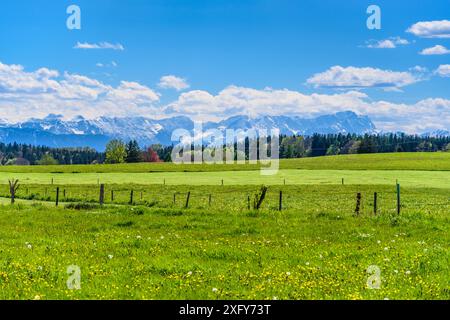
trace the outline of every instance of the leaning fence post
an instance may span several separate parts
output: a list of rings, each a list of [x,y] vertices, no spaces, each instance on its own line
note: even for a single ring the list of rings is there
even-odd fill
[[[101,184],[100,187],[100,192],[99,201],[100,205],[103,205],[104,203],[104,184]]]
[[[400,188],[400,184],[397,183],[397,214],[400,214],[401,212],[401,203]]]
[[[357,199],[356,203],[355,214],[358,215],[360,214],[361,200],[361,193],[357,193]]]
[[[186,204],[185,208],[187,209],[189,206],[189,204],[191,192],[189,191],[187,195]]]
[[[377,192],[375,192],[374,195],[374,215],[377,215]]]
[[[58,207],[59,203],[59,192],[60,190],[58,186],[56,189],[56,207]]]

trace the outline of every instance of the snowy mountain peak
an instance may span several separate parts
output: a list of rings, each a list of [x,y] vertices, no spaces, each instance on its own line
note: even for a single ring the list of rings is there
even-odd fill
[[[124,118],[108,117],[103,117],[93,120],[88,120],[81,116],[65,121],[61,115],[52,114],[42,119],[31,119],[22,123],[12,124],[3,123],[0,127],[0,142],[15,142],[42,145],[47,145],[53,147],[75,147],[87,146],[102,150],[108,140],[115,138],[125,140],[136,139],[141,146],[158,143],[166,145],[172,144],[171,137],[173,131],[180,128],[190,131],[194,130],[194,123],[190,118],[183,116],[178,116],[170,118],[157,120],[144,117],[128,117]],[[350,111],[307,119],[296,116],[262,116],[254,118],[245,115],[232,117],[218,122],[207,122],[202,126],[205,131],[212,129],[224,130],[229,129],[246,131],[251,129],[258,130],[279,129],[281,134],[290,135],[311,135],[315,133],[327,134],[348,133],[362,134],[375,132],[375,126],[368,117],[358,115]]]

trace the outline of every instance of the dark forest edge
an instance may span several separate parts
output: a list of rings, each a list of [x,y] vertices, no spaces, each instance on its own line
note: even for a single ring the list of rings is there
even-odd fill
[[[397,134],[371,135],[356,135],[350,134],[324,135],[316,134],[312,136],[280,136],[280,159],[292,159],[339,155],[411,152],[450,152],[450,136],[434,137],[424,137],[415,135]],[[108,144],[105,152],[99,152],[91,148],[52,148],[44,146],[35,146],[15,143],[9,144],[0,143],[0,164],[5,166],[52,165],[103,164],[171,162],[172,146],[152,145],[148,147],[141,148],[136,141],[123,142],[119,140],[111,140]],[[247,138],[246,147],[250,143]]]

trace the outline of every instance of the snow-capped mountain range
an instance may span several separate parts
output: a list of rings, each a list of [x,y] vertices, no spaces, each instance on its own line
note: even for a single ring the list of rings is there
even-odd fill
[[[193,130],[195,124],[189,117],[181,116],[158,120],[142,117],[112,118],[104,117],[94,120],[89,120],[80,116],[65,122],[60,115],[50,115],[43,119],[32,119],[19,123],[9,123],[0,120],[0,142],[7,143],[13,142],[54,147],[90,147],[99,150],[103,150],[107,142],[114,137],[124,140],[136,139],[142,147],[156,143],[167,145],[172,144],[171,140],[172,132],[177,129]],[[363,134],[376,132],[375,126],[367,116],[361,116],[349,111],[309,119],[293,116],[264,116],[253,118],[246,116],[235,116],[219,122],[208,122],[203,124],[203,130],[216,129],[220,130],[231,129],[237,130],[264,129],[268,130],[278,128],[281,134],[292,135],[296,134],[309,135],[316,133],[326,134],[331,133],[350,133]]]

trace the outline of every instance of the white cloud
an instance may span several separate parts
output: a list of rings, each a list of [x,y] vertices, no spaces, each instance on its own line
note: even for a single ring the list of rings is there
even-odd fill
[[[415,66],[409,69],[410,71],[420,73],[426,73],[428,72],[428,68],[420,66],[416,65],[418,66]]]
[[[315,74],[307,80],[307,84],[312,85],[317,88],[321,87],[330,88],[339,88],[344,89],[348,88],[359,89],[377,87],[387,89],[397,89],[420,81],[420,79],[408,72],[396,72],[389,70],[383,70],[369,67],[363,68],[334,66],[324,72]]]
[[[373,44],[368,44],[367,48],[396,48],[396,47],[395,43],[391,40],[382,40],[377,42]]]
[[[32,117],[42,118],[52,113],[57,114],[63,114],[67,118],[81,115],[87,118],[96,118],[103,115],[112,116],[120,116],[153,114],[160,111],[156,105],[159,100],[159,94],[147,87],[139,83],[122,81],[119,86],[115,87],[105,84],[100,81],[82,75],[72,74],[66,72],[61,76],[57,71],[44,68],[32,72],[25,71],[23,67],[18,65],[8,65],[0,63],[0,119],[5,119],[9,121],[22,121]]]
[[[11,121],[22,121],[32,117],[43,118],[50,114],[63,114],[67,120],[79,115],[92,120],[101,116],[144,116],[152,118],[159,118],[177,115],[185,115],[201,121],[225,119],[235,115],[247,115],[253,117],[264,115],[296,115],[304,117],[312,117],[349,110],[370,117],[379,129],[387,131],[403,131],[413,133],[450,128],[450,100],[438,98],[421,100],[413,104],[394,103],[386,101],[373,101],[365,93],[358,91],[339,92],[335,94],[305,94],[294,90],[265,88],[261,90],[246,87],[230,86],[216,94],[201,90],[193,90],[180,94],[178,99],[167,105],[161,106],[158,93],[140,83],[123,81],[116,87],[86,76],[42,68],[35,71],[25,71],[23,67],[18,65],[8,65],[0,63],[0,119]],[[443,72],[449,67],[443,67],[438,69]]]
[[[403,39],[399,37],[391,37],[391,38],[383,40],[372,40],[366,41],[366,46],[367,48],[380,49],[390,49],[397,48],[397,46],[402,45],[408,45],[409,41],[405,39]]]
[[[320,95],[318,94],[306,95],[299,92],[285,89],[279,90],[268,88],[261,90],[243,87],[233,86],[229,86],[216,95],[213,95],[207,91],[197,90],[187,92],[180,95],[178,100],[168,105],[166,112],[180,114],[184,114],[200,120],[216,120],[226,118],[235,115],[247,115],[253,117],[261,115],[301,114],[305,116],[312,116],[346,110],[346,107],[353,104],[360,99],[367,97],[364,93],[353,91],[332,95]]]
[[[185,79],[172,75],[169,75],[161,77],[160,81],[158,85],[160,88],[167,89],[174,89],[178,91],[181,91],[189,88],[190,86]]]
[[[418,37],[427,38],[450,38],[450,20],[442,20],[440,21],[429,21],[419,22],[413,25],[406,31]]]
[[[151,104],[150,105],[159,100],[159,95],[155,92],[147,87],[140,84],[136,82],[132,82],[122,81],[118,87],[111,90],[107,93],[107,97],[113,101],[121,101],[125,102],[132,101],[139,105]]]
[[[101,63],[97,63],[96,66],[100,68],[114,68],[118,66],[118,64],[114,61],[113,61],[109,64]]]
[[[435,73],[440,76],[443,77],[450,77],[450,65],[448,64],[446,65],[441,65],[436,69]]]
[[[450,50],[445,47],[441,45],[436,45],[436,46],[424,49],[419,53],[422,55],[441,55],[450,54]]]
[[[123,45],[119,43],[115,44],[112,44],[108,42],[94,43],[89,43],[85,42],[83,43],[77,42],[77,43],[74,47],[74,49],[83,49],[87,50],[92,49],[108,49],[121,51],[125,50]]]
[[[263,90],[234,86],[229,86],[216,95],[203,91],[197,90],[184,93],[174,102],[167,106],[166,112],[171,115],[182,114],[201,121],[218,120],[236,115],[247,115],[251,117],[262,115],[296,115],[304,117],[311,117],[351,110],[359,114],[368,115],[374,122],[378,128],[387,131],[403,131],[411,133],[415,133],[450,127],[450,100],[440,99],[426,99],[413,104],[401,104],[384,101],[371,101],[367,95],[358,91],[351,91],[343,93],[330,95],[313,94],[307,95],[296,91],[286,90],[276,90],[268,88]]]

